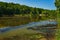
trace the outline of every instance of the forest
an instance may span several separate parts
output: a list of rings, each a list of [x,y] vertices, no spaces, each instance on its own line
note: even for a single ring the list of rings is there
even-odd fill
[[[36,15],[39,16],[39,14],[43,14],[47,17],[51,17],[49,18],[54,17],[56,17],[56,12],[55,11],[57,10],[50,10],[41,8],[31,7],[27,6],[14,3],[1,2],[0,3],[0,17],[7,16],[8,16],[21,15],[25,15],[25,14],[29,15],[27,14],[34,16]]]

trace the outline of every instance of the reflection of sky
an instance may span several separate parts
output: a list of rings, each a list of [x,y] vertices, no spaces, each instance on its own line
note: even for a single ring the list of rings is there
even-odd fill
[[[2,32],[6,32],[10,30],[15,30],[23,28],[27,28],[31,27],[35,28],[36,26],[36,28],[41,26],[44,25],[42,26],[49,24],[55,25],[58,24],[54,21],[49,22],[51,21],[40,21],[38,22],[34,22],[27,24],[18,26],[12,27],[10,27],[0,28],[0,34]],[[42,28],[38,31],[40,31],[44,32],[49,32],[53,30],[50,30],[45,27],[44,29]],[[55,27],[54,25],[53,27]],[[49,27],[48,26],[48,28],[49,28]],[[51,26],[51,28],[52,28],[52,27]],[[46,30],[47,30],[48,31],[46,31]]]
[[[54,4],[54,0],[0,0],[1,1],[8,2],[12,2],[21,4],[29,6],[41,8],[48,9],[54,9],[52,10],[56,9]]]
[[[53,21],[41,21],[39,22],[34,22],[27,24],[27,27],[33,27],[42,26],[43,25],[44,26],[48,24],[55,25],[57,25],[57,22]]]

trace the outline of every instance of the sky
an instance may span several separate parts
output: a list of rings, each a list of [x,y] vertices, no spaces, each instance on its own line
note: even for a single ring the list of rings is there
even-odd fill
[[[19,4],[28,6],[33,7],[46,9],[53,10],[57,9],[56,8],[54,4],[55,0],[0,0],[0,1],[4,2],[8,2],[19,3]]]

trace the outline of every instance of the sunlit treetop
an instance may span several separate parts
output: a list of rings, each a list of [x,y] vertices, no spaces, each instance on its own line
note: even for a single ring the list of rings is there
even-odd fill
[[[55,6],[60,9],[60,0],[55,0]]]

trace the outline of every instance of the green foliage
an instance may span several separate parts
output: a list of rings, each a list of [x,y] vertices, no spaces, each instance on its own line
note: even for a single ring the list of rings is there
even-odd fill
[[[36,8],[30,7],[23,5],[12,3],[0,2],[0,16],[2,16],[6,15],[11,16],[23,14],[23,15],[28,14],[32,14],[32,17],[36,16],[37,20],[39,18],[39,14],[43,14],[42,13],[47,17],[51,15],[52,15],[53,11],[51,11],[46,9]],[[46,12],[45,13],[45,11],[46,11]],[[50,13],[51,13],[51,14],[50,15]]]
[[[36,10],[37,8],[34,8],[23,5],[16,4],[12,3],[0,2],[0,14],[1,16],[5,15],[12,16],[10,15],[19,14],[28,14],[32,11],[33,14],[37,14]],[[41,9],[38,8],[40,11]],[[40,12],[39,10],[38,12]],[[4,15],[2,15],[2,14],[3,14]]]
[[[60,0],[55,0],[55,6],[58,8],[60,8]]]
[[[60,13],[60,4],[60,0],[55,0],[55,6],[57,7],[57,11],[59,11],[58,13]]]

